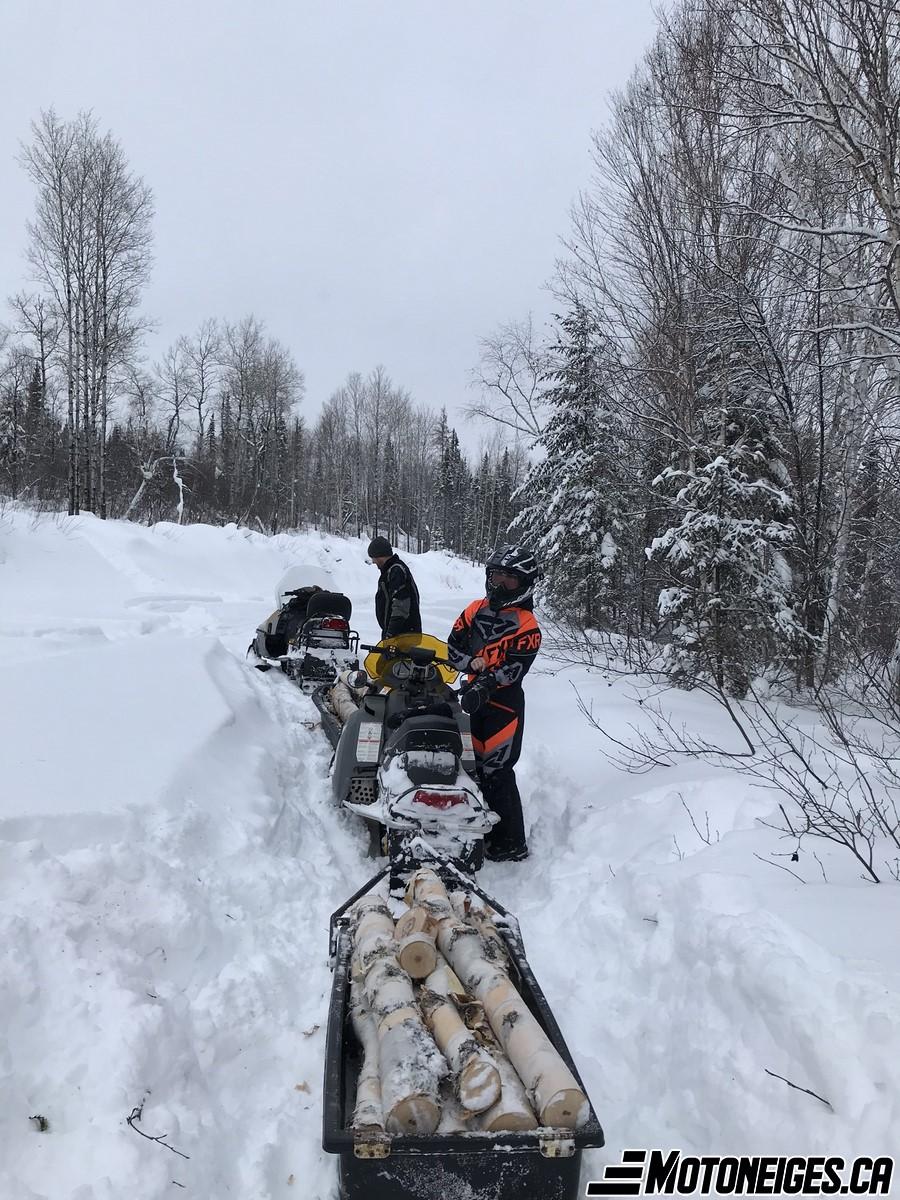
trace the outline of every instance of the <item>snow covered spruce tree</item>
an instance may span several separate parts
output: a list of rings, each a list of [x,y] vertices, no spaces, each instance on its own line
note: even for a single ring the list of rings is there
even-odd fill
[[[524,504],[512,527],[534,542],[546,574],[546,597],[565,619],[591,627],[606,619],[618,593],[619,539],[624,524],[621,512],[622,468],[626,447],[620,420],[612,408],[609,382],[604,376],[598,331],[586,307],[578,302],[559,321],[559,336],[552,350],[554,364],[548,373],[548,387],[542,399],[550,415],[537,443],[545,456],[533,466],[517,497]]]
[[[775,426],[775,406],[765,394],[753,394],[753,375],[742,347],[732,344],[729,348],[711,347],[697,372],[698,439],[688,450],[679,449],[653,485],[670,498],[670,524],[652,543],[647,554],[665,569],[669,581],[659,592],[659,616],[670,628],[671,640],[667,647],[668,673],[673,682],[690,688],[703,679],[734,695],[744,696],[755,674],[790,655],[799,633],[793,606],[789,552],[794,542],[790,484]]]

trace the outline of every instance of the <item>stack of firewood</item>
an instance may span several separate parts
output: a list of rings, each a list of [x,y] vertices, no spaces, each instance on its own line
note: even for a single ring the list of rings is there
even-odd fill
[[[448,894],[437,875],[428,868],[415,872],[406,889],[407,910],[396,923],[384,899],[368,896],[354,909],[350,996],[352,1023],[363,1052],[352,1126],[357,1129],[423,1135],[439,1132],[529,1130],[537,1127],[574,1128],[587,1121],[589,1106],[585,1094],[516,989],[508,974],[505,944],[484,909],[473,907],[465,893]]]

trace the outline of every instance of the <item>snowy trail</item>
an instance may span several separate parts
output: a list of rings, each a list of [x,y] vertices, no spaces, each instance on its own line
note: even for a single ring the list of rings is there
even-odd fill
[[[4,728],[20,784],[15,814],[0,820],[0,943],[3,947],[0,1010],[12,1016],[0,1065],[0,1196],[122,1197],[125,1180],[138,1180],[142,1198],[174,1194],[173,1179],[194,1196],[285,1196],[301,1194],[329,1196],[335,1173],[318,1148],[325,1011],[330,981],[327,952],[328,916],[367,873],[362,832],[333,807],[327,775],[329,751],[320,734],[303,727],[317,715],[310,701],[282,677],[263,678],[209,635],[215,630],[246,643],[249,621],[242,609],[232,627],[217,595],[184,591],[152,594],[154,581],[114,543],[96,557],[117,571],[112,580],[101,567],[99,592],[128,611],[165,612],[165,620],[134,620],[100,610],[94,623],[74,621],[22,650],[21,624],[12,625],[7,663],[24,671]],[[144,1140],[124,1121],[141,1106],[140,1129],[164,1139],[188,1159]],[[51,1123],[45,1137],[22,1137],[24,1110]]]
[[[362,640],[372,640],[374,575],[361,545],[315,534],[270,539],[244,531],[14,517],[0,521],[0,750],[0,1014],[0,1197],[12,1200],[156,1200],[186,1193],[202,1200],[335,1200],[336,1166],[320,1147],[329,914],[373,872],[362,825],[332,807],[327,771],[330,754],[310,700],[276,672],[260,675],[242,660],[282,571],[299,561],[329,570],[351,597]],[[480,882],[519,916],[530,961],[560,1023],[606,1131],[608,1148],[586,1156],[586,1173],[595,1175],[626,1146],[680,1146],[687,1152],[890,1154],[900,1142],[900,887],[864,885],[837,851],[819,851],[830,883],[807,854],[795,868],[805,883],[771,866],[784,847],[765,825],[775,800],[736,775],[695,761],[637,778],[616,771],[577,711],[572,682],[620,737],[637,720],[619,685],[595,672],[560,670],[546,657],[529,681],[525,749],[519,774],[533,856],[526,865],[486,865]],[[427,627],[441,635],[481,586],[482,572],[434,553],[413,558]],[[713,736],[724,732],[720,714],[701,698],[671,694],[674,717]],[[143,1104],[140,1126],[190,1158],[141,1138],[125,1119]],[[832,1109],[766,1074],[769,1069],[829,1099]],[[28,1123],[37,1114],[50,1121],[44,1134]]]
[[[115,841],[105,844],[95,817],[42,837],[38,821],[13,846],[6,876],[25,861],[32,866],[31,887],[44,897],[38,926],[2,907],[6,947],[21,945],[17,974],[4,973],[2,1009],[21,1016],[9,1033],[4,1065],[20,1089],[3,1112],[49,1111],[52,1131],[35,1159],[33,1143],[9,1137],[20,1150],[4,1158],[0,1194],[13,1196],[24,1183],[38,1195],[121,1196],[121,1179],[140,1175],[142,1196],[169,1195],[173,1178],[197,1196],[287,1196],[288,1178],[317,1179],[315,1195],[328,1196],[333,1180],[314,1140],[297,1131],[317,1124],[323,1052],[323,1014],[330,978],[327,963],[327,917],[365,870],[358,838],[331,806],[322,740],[300,724],[315,714],[311,704],[283,680],[263,681],[218,651],[209,664],[233,707],[230,719],[179,769],[161,808],[132,814],[114,825]],[[122,1121],[138,1105],[143,1105],[141,1128],[190,1153],[185,1161],[142,1140]],[[69,849],[50,855],[46,846],[66,837]],[[92,1134],[83,1145],[85,1120]]]

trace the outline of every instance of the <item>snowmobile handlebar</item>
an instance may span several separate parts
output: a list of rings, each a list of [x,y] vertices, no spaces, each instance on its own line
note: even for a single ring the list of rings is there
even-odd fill
[[[458,674],[460,669],[448,660],[437,656],[429,648],[416,646],[405,649],[392,646],[382,646],[360,643],[360,649],[372,652],[393,660],[407,660],[420,667],[426,667],[431,665],[446,666]],[[457,694],[460,698],[464,711],[473,712],[483,706],[498,686],[496,678],[491,670],[486,669],[479,672],[471,679],[462,679]],[[461,699],[466,696],[470,697],[468,701]]]
[[[459,669],[447,659],[436,656],[433,651],[425,647],[414,646],[407,649],[402,649],[389,645],[385,646],[360,643],[360,649],[372,652],[387,658],[400,659],[407,659],[419,665],[435,664],[448,667],[455,671]]]

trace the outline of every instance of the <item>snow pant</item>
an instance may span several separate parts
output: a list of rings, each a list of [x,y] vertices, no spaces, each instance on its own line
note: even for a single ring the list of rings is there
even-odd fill
[[[514,767],[520,755],[524,725],[524,693],[522,688],[514,686],[498,690],[486,706],[471,716],[472,741],[476,754],[484,797],[490,808],[501,818],[487,840],[493,850],[518,850],[526,847],[526,842],[521,801],[517,786]]]

